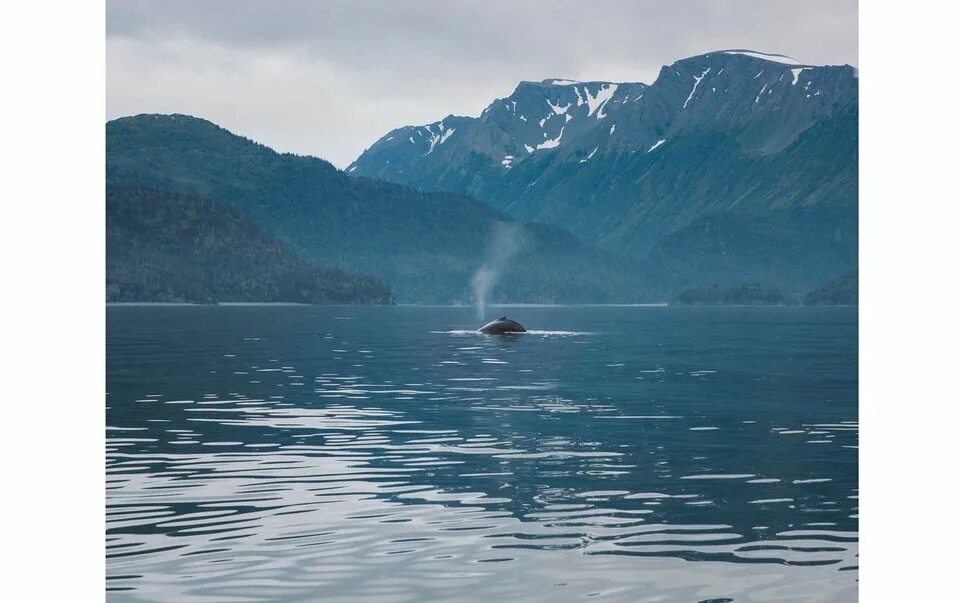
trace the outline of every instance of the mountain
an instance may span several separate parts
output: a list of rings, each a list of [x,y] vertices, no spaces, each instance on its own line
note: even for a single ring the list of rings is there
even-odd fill
[[[342,270],[320,267],[295,257],[282,244],[268,236],[249,219],[223,205],[194,197],[159,190],[111,187],[107,191],[106,207],[107,229],[107,301],[198,302],[207,303],[218,301],[331,303],[390,303],[392,299],[390,290],[378,279],[346,273]]]
[[[644,263],[678,287],[709,282],[732,285],[759,280],[799,294],[857,265],[857,73],[853,67],[806,65],[784,56],[730,49],[696,56],[665,66],[651,85],[549,80],[540,83],[522,82],[508,98],[495,100],[478,118],[450,117],[431,125],[396,129],[373,144],[347,170],[353,176],[378,178],[419,188],[471,195],[518,219],[531,220],[567,228],[585,242]]]
[[[803,299],[803,303],[807,305],[858,305],[859,294],[858,277],[858,271],[853,271],[837,278],[809,292]]]
[[[478,196],[533,153],[559,147],[563,140],[574,140],[599,126],[600,120],[628,114],[627,104],[639,99],[646,86],[640,83],[618,84],[607,82],[574,82],[570,80],[545,80],[541,82],[522,82],[508,98],[495,100],[478,118],[449,116],[437,122],[423,126],[407,126],[394,130],[378,141],[347,169],[348,173],[381,179],[425,190],[441,190]]]
[[[107,123],[107,178],[109,186],[144,187],[184,194],[224,204],[250,219],[271,236],[284,243],[297,256],[310,262],[375,275],[385,280],[399,302],[436,303],[469,302],[476,296],[471,284],[475,272],[487,264],[484,274],[496,281],[489,301],[571,302],[644,301],[656,298],[638,265],[586,245],[564,230],[548,225],[516,222],[490,206],[460,195],[414,191],[398,185],[361,178],[351,178],[322,159],[280,153],[227,131],[208,121],[184,115],[141,115],[116,119]],[[499,247],[499,233],[512,232],[513,257],[507,257]]]

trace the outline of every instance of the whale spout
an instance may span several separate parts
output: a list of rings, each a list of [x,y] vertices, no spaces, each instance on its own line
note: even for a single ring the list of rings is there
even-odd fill
[[[515,321],[503,316],[486,324],[478,329],[478,332],[486,334],[523,333],[527,331],[522,325]]]

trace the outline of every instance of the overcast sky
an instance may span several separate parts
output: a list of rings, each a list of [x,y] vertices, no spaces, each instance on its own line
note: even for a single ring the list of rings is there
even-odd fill
[[[281,151],[320,156],[343,168],[385,132],[402,125],[430,123],[450,114],[476,116],[495,98],[508,96],[520,80],[567,79],[652,82],[662,65],[710,50],[743,48],[789,55],[805,63],[857,65],[857,0],[203,0],[107,0],[107,118],[143,113],[183,113],[202,117]]]

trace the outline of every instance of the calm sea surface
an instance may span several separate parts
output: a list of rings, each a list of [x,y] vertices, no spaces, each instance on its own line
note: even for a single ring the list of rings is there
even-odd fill
[[[472,307],[111,307],[107,309],[107,586],[109,601],[570,601],[591,598],[606,601],[857,601],[857,311],[853,308],[491,307],[488,319],[507,314],[535,332],[515,337],[483,336],[470,332],[480,324]]]

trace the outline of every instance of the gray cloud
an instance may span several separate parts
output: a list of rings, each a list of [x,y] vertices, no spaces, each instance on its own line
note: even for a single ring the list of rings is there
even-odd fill
[[[645,2],[630,0],[570,0],[515,2],[504,0],[271,0],[109,0],[107,6],[107,118],[146,112],[186,113],[204,117],[280,150],[320,156],[343,168],[375,139],[396,126],[431,122],[448,114],[477,115],[492,99],[508,95],[521,79],[561,78],[651,82],[664,64],[705,51],[726,48],[745,48],[788,54],[808,63],[857,65],[857,0],[664,0]]]

